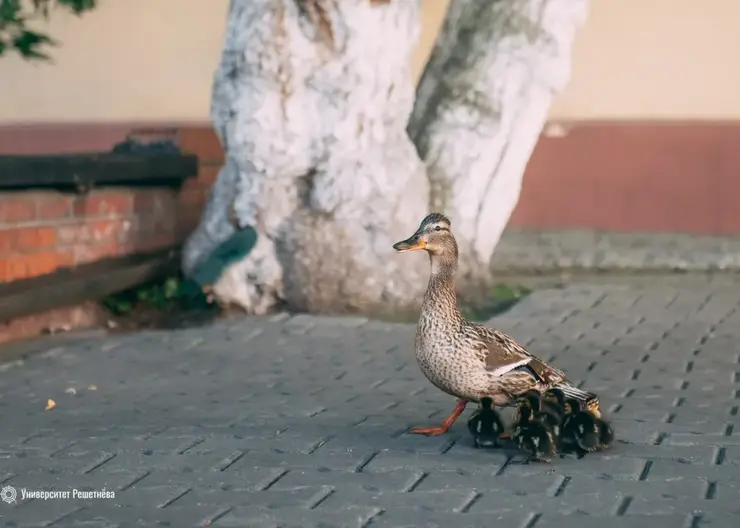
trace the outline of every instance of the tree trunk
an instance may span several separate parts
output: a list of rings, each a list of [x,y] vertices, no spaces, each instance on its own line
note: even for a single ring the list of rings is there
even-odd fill
[[[223,261],[212,290],[221,304],[236,304],[252,313],[264,313],[283,301],[295,309],[322,312],[393,310],[417,307],[428,276],[428,264],[422,254],[395,255],[391,244],[410,235],[430,209],[450,213],[462,253],[461,263],[469,278],[488,276],[488,262],[518,197],[522,174],[546,117],[552,96],[567,81],[572,38],[585,13],[587,0],[454,0],[419,88],[413,119],[408,127],[414,96],[408,63],[418,35],[418,3],[410,0],[231,0],[222,59],[214,80],[211,117],[226,154],[226,162],[216,181],[199,227],[186,243],[182,265],[187,275],[195,275],[208,259],[250,227],[257,232],[256,245],[245,255]],[[427,164],[430,179],[407,133],[407,126]]]
[[[416,102],[409,127],[409,132],[426,164],[431,187],[430,209],[447,212],[451,217],[461,253],[461,278],[477,282],[490,276],[489,265],[495,248],[519,198],[524,171],[546,120],[553,97],[569,80],[573,39],[579,26],[586,20],[588,0],[452,0],[441,31],[418,88]]]
[[[295,309],[324,312],[408,309],[416,304],[426,284],[427,264],[421,255],[396,255],[391,244],[412,234],[427,211],[428,187],[424,167],[406,131],[415,93],[408,65],[419,32],[417,2],[392,0],[231,0],[221,63],[215,76],[212,100],[212,119],[227,159],[212,190],[200,224],[184,247],[183,268],[187,275],[195,275],[211,254],[248,226],[257,231],[257,243],[246,256],[226,264],[211,289],[221,304],[235,304],[252,313],[264,313],[283,301]]]

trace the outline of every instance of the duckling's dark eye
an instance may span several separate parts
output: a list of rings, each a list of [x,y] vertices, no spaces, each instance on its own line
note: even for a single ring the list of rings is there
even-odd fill
[[[442,229],[441,227],[437,225],[437,226],[434,227],[434,230],[437,231],[441,231]]]

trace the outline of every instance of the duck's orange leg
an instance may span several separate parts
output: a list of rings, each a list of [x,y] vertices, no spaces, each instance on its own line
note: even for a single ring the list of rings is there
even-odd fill
[[[435,436],[445,434],[464,411],[468,402],[461,399],[458,402],[454,410],[444,421],[441,426],[435,427],[415,427],[408,431],[412,434],[423,434],[431,436]]]

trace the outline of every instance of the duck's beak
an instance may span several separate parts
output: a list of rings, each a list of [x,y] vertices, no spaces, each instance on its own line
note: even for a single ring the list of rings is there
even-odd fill
[[[396,243],[392,247],[397,251],[402,252],[426,249],[427,245],[426,241],[421,234],[416,233],[407,239]]]

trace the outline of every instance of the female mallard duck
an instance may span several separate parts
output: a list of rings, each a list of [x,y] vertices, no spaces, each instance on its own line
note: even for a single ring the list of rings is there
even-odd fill
[[[415,427],[410,432],[417,434],[438,435],[446,433],[461,414],[469,402],[479,402],[484,397],[490,397],[497,407],[514,406],[518,396],[532,389],[542,392],[552,387],[558,387],[569,397],[582,401],[585,406],[598,414],[598,398],[593,394],[582,390],[569,383],[563,372],[548,365],[531,354],[506,334],[465,320],[458,309],[455,288],[455,276],[458,260],[458,247],[452,233],[450,219],[439,213],[432,213],[423,219],[417,231],[410,237],[392,246],[399,252],[425,250],[430,256],[431,274],[423,302],[415,340],[415,355],[420,368],[429,381],[442,391],[458,398],[457,407],[439,427]]]

